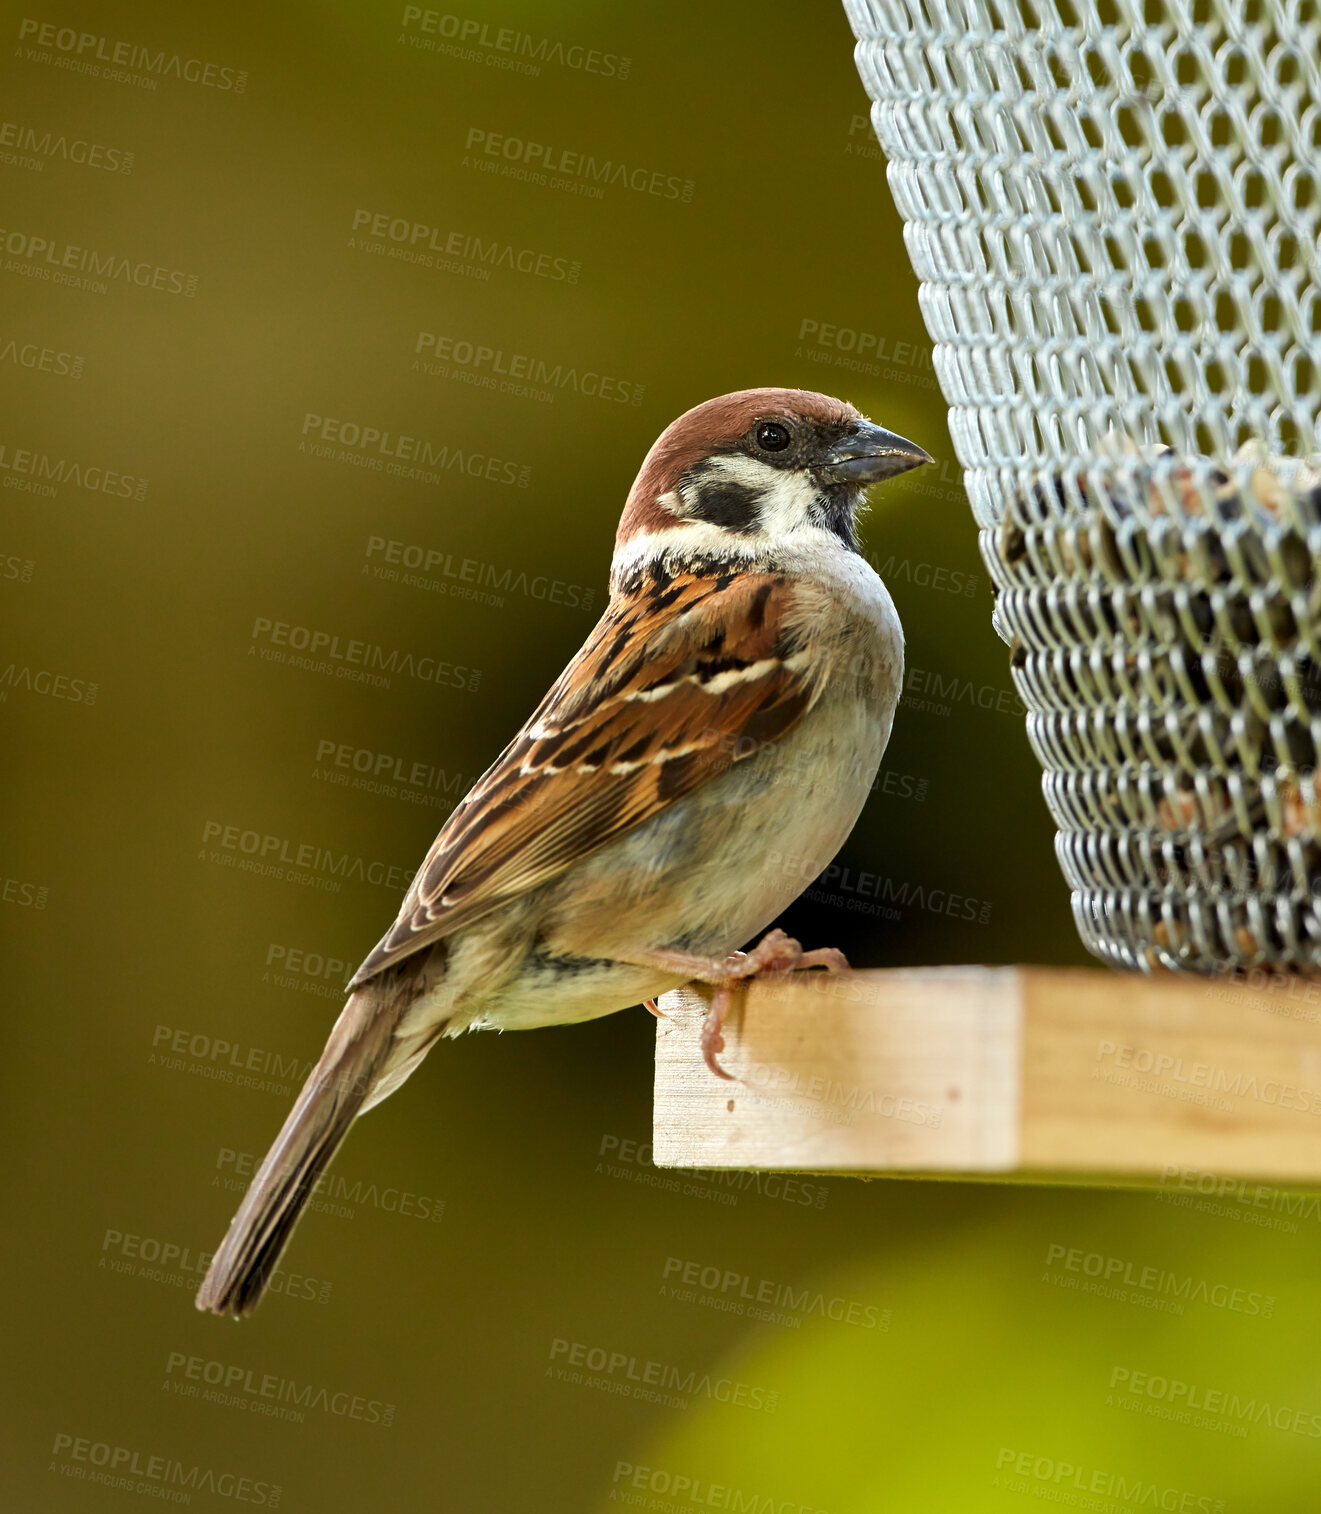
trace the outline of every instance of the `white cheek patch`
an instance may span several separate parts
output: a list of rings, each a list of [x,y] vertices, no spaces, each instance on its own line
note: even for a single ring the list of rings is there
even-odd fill
[[[736,454],[707,458],[685,484],[655,498],[673,522],[633,534],[617,551],[612,566],[612,584],[617,585],[641,565],[668,561],[671,571],[681,570],[685,560],[725,563],[736,572],[763,566],[778,571],[781,562],[800,561],[808,572],[849,550],[849,544],[827,523],[826,503],[807,473],[776,467],[755,457]],[[722,490],[734,497],[721,500]]]
[[[705,471],[705,481],[724,479],[757,494],[760,532],[771,539],[779,538],[796,529],[818,524],[817,506],[818,493],[810,478],[802,472],[780,468],[748,456],[736,454],[711,459]]]

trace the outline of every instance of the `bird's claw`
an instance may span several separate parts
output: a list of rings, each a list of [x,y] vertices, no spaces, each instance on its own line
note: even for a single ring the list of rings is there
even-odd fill
[[[725,962],[720,973],[709,978],[715,989],[703,1024],[701,1044],[705,1064],[715,1075],[732,1081],[736,1080],[718,1064],[716,1056],[726,1048],[721,1028],[733,1003],[733,984],[760,976],[782,976],[794,971],[820,967],[831,973],[844,973],[852,970],[843,952],[833,948],[820,948],[805,952],[798,941],[777,928],[768,933],[751,952],[734,952]]]
[[[729,980],[716,984],[710,1006],[704,1019],[701,1036],[701,1047],[705,1064],[712,1073],[723,1079],[734,1081],[733,1075],[724,1070],[715,1058],[726,1048],[722,1030],[724,1021],[733,1002],[733,991]]]

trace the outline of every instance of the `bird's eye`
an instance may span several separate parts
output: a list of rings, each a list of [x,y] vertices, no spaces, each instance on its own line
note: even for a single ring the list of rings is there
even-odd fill
[[[783,451],[790,443],[790,434],[786,426],[773,422],[763,422],[756,428],[755,437],[757,444],[761,449],[772,452]]]

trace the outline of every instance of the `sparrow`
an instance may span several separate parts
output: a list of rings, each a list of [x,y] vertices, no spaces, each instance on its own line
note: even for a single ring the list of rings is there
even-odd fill
[[[808,952],[778,929],[742,953],[829,862],[851,832],[875,778],[903,683],[903,633],[890,593],[859,551],[854,526],[867,486],[932,461],[923,449],[867,420],[849,403],[808,391],[762,387],[700,403],[670,424],[647,453],[619,520],[605,613],[538,708],[447,820],[410,885],[396,920],[348,985],[349,997],[282,1130],[259,1168],[195,1297],[198,1309],[239,1317],[255,1308],[308,1198],[357,1117],[396,1091],[439,1039],[478,1029],[511,1030],[580,1022],[646,1002],[691,980],[715,985],[701,1040],[706,1065],[720,1077],[721,1026],[740,979],[816,966],[845,971],[843,955],[830,948]]]

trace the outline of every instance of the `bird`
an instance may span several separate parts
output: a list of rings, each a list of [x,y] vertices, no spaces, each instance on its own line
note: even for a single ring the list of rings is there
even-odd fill
[[[348,999],[275,1142],[257,1171],[194,1298],[198,1309],[239,1318],[256,1308],[308,1198],[357,1118],[397,1090],[439,1039],[478,1029],[510,1030],[575,1023],[646,1003],[692,980],[714,986],[700,1044],[711,1075],[725,1077],[721,1028],[737,983],[760,974],[849,966],[834,948],[807,951],[779,929],[744,951],[836,855],[861,813],[889,737],[903,679],[904,635],[889,590],[860,552],[855,528],[868,486],[934,460],[924,449],[871,422],[848,402],[797,388],[757,388],[719,396],[689,409],[664,430],[647,453],[619,518],[607,602],[599,622],[535,711],[446,821],[409,886],[396,919],[347,985]]]

